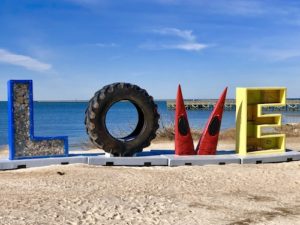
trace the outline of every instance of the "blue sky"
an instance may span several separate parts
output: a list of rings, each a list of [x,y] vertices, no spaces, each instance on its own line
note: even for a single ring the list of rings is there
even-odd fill
[[[0,7],[0,100],[6,100],[6,82],[10,79],[32,79],[34,83],[34,97],[38,100],[85,100],[91,98],[94,92],[107,84],[120,81],[135,83],[147,89],[156,99],[175,98],[178,84],[182,85],[184,98],[217,98],[225,86],[229,87],[229,97],[235,97],[235,88],[239,86],[286,86],[288,90],[288,97],[300,97],[300,2],[291,0],[213,0],[124,0],[120,1],[112,0],[1,0]]]

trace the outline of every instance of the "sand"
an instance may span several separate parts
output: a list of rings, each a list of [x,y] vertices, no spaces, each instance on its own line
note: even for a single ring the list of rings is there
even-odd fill
[[[250,165],[199,166],[170,168],[166,167],[108,167],[81,165],[56,166],[8,171],[0,171],[0,224],[105,224],[198,224],[236,224],[240,225],[253,224],[300,224],[300,162],[291,162],[287,163]],[[172,147],[172,143],[154,143],[153,148],[166,149]],[[234,146],[232,142],[223,142],[219,145],[219,149],[230,149]],[[296,141],[288,141],[290,147],[299,148]]]

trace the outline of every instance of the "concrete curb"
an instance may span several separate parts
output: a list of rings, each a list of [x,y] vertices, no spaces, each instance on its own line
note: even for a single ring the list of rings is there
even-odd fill
[[[91,165],[112,166],[168,166],[168,159],[162,156],[148,156],[142,157],[144,156],[138,157],[113,157],[99,156],[96,156],[92,157],[88,157],[88,164]]]
[[[83,164],[105,166],[182,166],[191,166],[196,165],[200,166],[205,165],[215,165],[238,164],[255,164],[266,163],[287,162],[300,160],[300,152],[288,150],[287,152],[280,154],[259,155],[242,157],[236,154],[233,154],[233,151],[219,151],[217,155],[210,155],[180,156],[174,155],[174,151],[170,150],[153,150],[148,152],[142,152],[133,157],[113,157],[103,154],[92,154],[74,155],[67,157],[44,158],[32,159],[11,160],[5,159],[0,160],[0,170],[7,170],[24,168],[48,166],[51,165],[64,165],[81,163]]]
[[[249,156],[241,157],[241,163],[244,164],[253,164],[270,163],[274,163],[285,162],[296,161],[300,160],[300,152],[294,151],[288,151],[286,152],[281,154],[277,154],[261,155]]]
[[[3,159],[5,160],[0,160],[0,170],[4,170],[17,169],[24,168],[39,167],[53,165],[64,165],[81,163],[83,164],[87,164],[87,157],[85,156],[75,156],[71,157],[65,157],[47,158],[29,159],[13,160]]]
[[[188,166],[196,165],[200,166],[207,165],[218,165],[233,164],[231,163],[237,164],[241,164],[241,159],[236,155],[208,155],[186,156],[166,155],[164,156],[168,158],[169,162],[168,166],[179,166],[190,165]]]

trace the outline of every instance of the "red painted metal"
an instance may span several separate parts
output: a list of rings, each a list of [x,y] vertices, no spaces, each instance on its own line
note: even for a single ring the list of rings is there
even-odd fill
[[[175,124],[175,154],[178,155],[195,155],[196,153],[194,150],[194,146],[192,136],[191,134],[186,111],[182,94],[181,87],[179,84],[178,89],[176,101]]]
[[[215,155],[217,147],[219,135],[222,119],[222,117],[224,109],[224,105],[226,98],[227,91],[227,87],[226,87],[220,97],[213,110],[200,138],[198,145],[196,149],[198,155]]]

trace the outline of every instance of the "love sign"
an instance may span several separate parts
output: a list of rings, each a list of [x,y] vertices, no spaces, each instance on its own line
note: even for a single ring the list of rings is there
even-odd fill
[[[32,158],[43,157],[68,156],[68,137],[36,137],[34,134],[34,128],[33,95],[32,80],[10,80],[8,83],[8,100],[9,130],[8,134],[9,140],[9,160],[17,159]]]
[[[135,153],[150,145],[151,140],[155,138],[155,133],[159,127],[158,123],[159,115],[157,111],[157,106],[150,95],[143,89],[135,85],[127,83],[115,83],[107,86],[96,92],[94,96],[89,102],[86,112],[85,124],[89,137],[96,146],[104,150],[117,156],[131,156]],[[264,114],[263,107],[277,107],[286,105],[286,88],[278,88],[237,88],[236,109],[236,152],[243,156],[257,154],[280,153],[285,151],[285,135],[266,131],[269,128],[281,127],[281,114]],[[48,137],[35,137],[34,132],[33,91],[31,80],[10,80],[8,83],[8,107],[9,123],[8,127],[9,145],[9,159],[15,159],[68,156],[68,139],[66,136]],[[115,102],[127,100],[133,103],[137,110],[139,118],[137,126],[132,133],[125,137],[121,138],[116,138],[109,134],[106,128],[105,119],[106,113]],[[224,92],[205,129],[205,135],[201,137],[201,141],[197,148],[199,148],[198,154],[215,154],[215,149],[217,145],[217,136],[220,128],[226,92]],[[175,123],[182,135],[181,142],[188,139],[184,137],[189,134],[189,129],[186,115],[185,117],[186,123],[182,122],[184,111],[178,118],[182,120]],[[214,149],[203,150],[205,146]],[[181,143],[177,146],[185,146],[185,143]],[[195,151],[192,146],[189,152]],[[215,141],[212,145],[208,142]],[[184,152],[179,149],[178,152]]]

